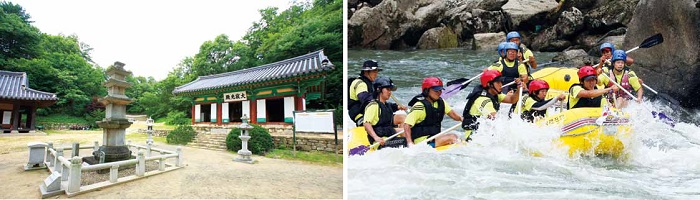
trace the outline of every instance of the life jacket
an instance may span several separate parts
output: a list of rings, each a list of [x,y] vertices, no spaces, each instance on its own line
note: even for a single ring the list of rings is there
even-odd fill
[[[588,107],[601,107],[602,97],[602,95],[594,98],[578,98],[578,101],[572,108],[569,104],[569,102],[567,102],[567,107],[571,109],[573,108]],[[573,84],[569,89],[569,99],[570,99],[577,98],[573,96],[572,88],[576,86],[581,86],[583,89],[583,85],[579,83],[575,84]]]
[[[609,76],[612,80],[609,80],[607,85],[606,86],[606,87],[610,87],[614,85],[615,84],[611,82],[614,81],[621,85],[620,86],[628,91],[633,91],[633,87],[631,85],[629,81],[629,68],[625,67],[623,70],[623,74],[621,80],[618,82],[617,78],[613,72],[613,69],[609,68]],[[625,92],[621,90],[619,90],[614,94],[618,97],[622,97],[630,99],[632,98]]]
[[[427,136],[429,137],[435,135],[441,131],[441,123],[443,120],[445,113],[445,106],[444,101],[441,97],[437,100],[438,106],[436,109],[433,104],[428,101],[424,95],[417,95],[410,101],[415,103],[419,101],[423,104],[423,108],[425,112],[426,116],[424,120],[416,124],[411,128],[411,134],[413,139],[418,138],[423,136]],[[412,104],[409,106],[413,106]]]
[[[378,108],[379,120],[375,125],[371,125],[376,134],[380,137],[387,137],[392,135],[395,133],[395,129],[393,127],[393,110],[386,103],[382,103],[375,99],[368,103],[367,107],[377,104]],[[368,134],[367,136],[370,142],[370,143],[374,143],[374,139]]]
[[[528,122],[533,122],[535,117],[545,117],[546,113],[547,110],[535,110],[529,109],[531,110],[523,110],[521,117],[522,119]],[[540,102],[544,100],[539,100],[539,98],[535,97],[526,96],[523,100],[524,103],[528,101],[527,100],[531,98],[533,100],[537,102]],[[523,105],[522,105],[523,107],[525,106]]]
[[[507,84],[513,82],[516,78],[520,77],[520,75],[518,71],[519,61],[516,59],[514,62],[514,66],[512,67],[507,67],[506,62],[505,64],[505,59],[502,59],[500,62],[502,66],[502,70],[501,73],[503,78],[503,84]],[[514,84],[509,87],[510,88],[515,88],[518,86]]]
[[[492,104],[496,111],[498,111],[500,107],[500,103],[497,96],[489,94],[487,90],[485,90],[480,86],[475,86],[473,90],[467,97],[467,103],[464,108],[463,115],[462,128],[465,130],[477,130],[479,126],[479,122],[477,120],[480,116],[470,114],[470,111],[478,97],[486,97],[490,99]]]
[[[359,114],[363,113],[364,109],[369,102],[362,102],[359,100],[354,100],[350,98],[350,95],[348,95],[348,111],[350,118],[354,121],[355,119]],[[374,93],[374,89],[372,86],[372,81],[371,81],[366,77],[362,75],[360,77],[354,78],[349,79],[348,86],[348,92],[350,92],[350,88],[352,88],[357,89],[357,88],[360,83],[364,83],[367,85],[368,91],[371,95],[372,94]],[[354,83],[356,84],[351,84],[353,83],[355,79],[359,79],[363,81]]]

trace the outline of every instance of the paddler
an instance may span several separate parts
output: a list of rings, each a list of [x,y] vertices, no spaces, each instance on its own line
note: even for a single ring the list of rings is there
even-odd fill
[[[524,97],[523,113],[521,114],[521,118],[529,122],[533,122],[537,118],[541,118],[545,117],[546,112],[548,108],[552,106],[558,101],[564,100],[566,96],[563,94],[558,95],[556,98],[546,99],[547,93],[550,87],[548,83],[543,80],[538,79],[530,82],[529,85],[529,96]]]
[[[372,86],[372,82],[378,77],[379,72],[384,70],[379,67],[377,62],[372,60],[368,60],[363,63],[361,71],[358,77],[349,80],[348,98],[348,112],[350,117],[356,124],[356,126],[363,126],[363,115],[364,109],[368,103],[372,100],[372,96],[374,92],[374,90]]]
[[[397,138],[394,139],[385,144],[383,137],[388,137],[401,130],[401,128],[395,129],[393,121],[394,120],[393,113],[399,109],[406,110],[404,106],[399,106],[395,103],[386,102],[392,96],[392,91],[396,91],[397,88],[391,79],[386,77],[379,77],[373,82],[374,97],[364,109],[363,125],[368,135],[368,139],[371,145],[376,141],[383,145],[382,147],[394,147],[405,146],[405,141]]]
[[[618,88],[614,85],[608,88],[600,89],[597,88],[598,77],[596,71],[593,67],[589,66],[585,66],[580,68],[577,74],[579,78],[579,83],[572,85],[569,89],[569,100],[566,106],[570,109],[574,108],[587,107],[602,107],[608,101],[602,97],[610,91],[617,92]]]
[[[503,78],[503,83],[507,84],[517,79],[526,83],[528,82],[528,76],[527,67],[523,63],[519,61],[516,57],[518,53],[518,47],[515,43],[511,42],[505,43],[506,57],[500,61],[489,67],[488,69],[498,71],[502,74]],[[511,90],[517,89],[517,86],[511,85],[508,90],[503,90],[503,93],[506,93]]]
[[[521,36],[518,32],[514,31],[510,31],[506,36],[506,41],[515,43],[517,45],[518,49],[517,57],[519,61],[525,64],[528,68],[527,67],[528,72],[528,76],[530,76],[529,72],[531,72],[529,68],[536,69],[537,67],[537,63],[535,59],[534,55],[525,45],[521,43]]]
[[[412,107],[406,118],[403,126],[406,139],[409,146],[422,141],[441,132],[441,123],[446,114],[455,121],[462,121],[462,119],[449,105],[446,101],[440,97],[444,88],[442,80],[436,77],[428,77],[423,80],[421,87],[422,92],[411,100],[408,105]],[[427,143],[433,147],[437,147],[452,144],[459,141],[458,136],[454,134],[445,134],[438,137],[434,140]]]
[[[613,68],[603,68],[601,73],[605,73],[609,77],[614,77],[614,81],[617,83],[629,92],[633,94],[636,92],[637,102],[641,103],[644,91],[642,87],[642,82],[632,70],[626,65],[627,57],[625,51],[621,50],[614,50],[612,57]],[[618,97],[614,101],[610,101],[616,103],[615,108],[623,108],[627,106],[629,100],[632,99],[626,92],[618,90],[616,91],[614,96]],[[601,84],[607,87],[611,87],[614,86],[614,83],[610,82],[608,78],[604,76],[600,75],[598,78]]]
[[[480,86],[475,86],[473,91],[467,96],[467,103],[463,112],[463,116],[462,127],[465,131],[465,135],[464,140],[468,141],[472,139],[470,137],[479,127],[479,122],[476,120],[481,117],[487,117],[490,119],[494,119],[499,108],[501,102],[513,104],[517,102],[519,93],[517,93],[510,91],[506,94],[502,94],[501,89],[503,83],[500,71],[487,69],[483,73],[480,78],[481,84]],[[521,82],[517,79],[516,79],[517,86]]]

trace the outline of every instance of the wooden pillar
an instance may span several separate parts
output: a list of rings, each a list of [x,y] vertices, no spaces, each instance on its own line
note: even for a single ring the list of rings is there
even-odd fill
[[[300,111],[303,110],[303,98],[305,97],[301,96],[295,96],[295,109],[296,111]]]
[[[216,105],[217,113],[217,121],[216,123],[218,126],[222,126],[223,121],[222,116],[222,104],[224,103],[216,103],[217,107]]]
[[[35,130],[36,124],[36,114],[37,106],[32,106],[31,108],[30,106],[28,117],[29,118],[28,121],[30,124],[30,129],[31,131]]]
[[[257,100],[253,98],[251,98],[250,103],[250,115],[252,116],[249,116],[250,120],[250,123],[257,124]]]
[[[13,104],[12,119],[12,127],[11,132],[13,132],[17,133],[19,128],[19,124],[21,116],[19,112],[19,107],[21,106],[16,103]]]
[[[191,113],[192,125],[196,124],[195,123],[195,105],[193,104],[191,108]]]

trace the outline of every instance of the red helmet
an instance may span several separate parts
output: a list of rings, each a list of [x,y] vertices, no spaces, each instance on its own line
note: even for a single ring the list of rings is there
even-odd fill
[[[534,80],[529,83],[529,91],[531,95],[536,95],[537,92],[542,89],[549,89],[549,86],[547,82],[543,80],[537,79],[538,80]]]
[[[495,80],[500,77],[501,77],[501,73],[499,71],[495,70],[487,70],[485,71],[484,71],[480,78],[482,87],[486,88],[488,84],[489,83]]]
[[[443,87],[443,83],[442,80],[436,77],[428,77],[424,79],[422,83],[422,90],[424,90],[433,87],[438,86]]]
[[[596,70],[591,66],[584,66],[580,68],[577,74],[578,74],[579,80],[582,81],[586,78],[590,76],[597,76]]]

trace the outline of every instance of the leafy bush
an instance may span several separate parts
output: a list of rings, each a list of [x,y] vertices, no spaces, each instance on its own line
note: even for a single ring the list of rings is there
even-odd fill
[[[255,124],[251,124],[254,128],[249,131],[251,138],[248,142],[248,149],[254,154],[259,155],[263,155],[270,150],[274,148],[274,144],[272,138],[267,129]],[[241,140],[239,137],[241,133],[241,129],[237,128],[233,128],[228,134],[226,140],[227,149],[237,151],[242,148]]]
[[[191,122],[191,118],[187,117],[185,112],[177,111],[172,111],[168,113],[167,116],[164,121],[166,125],[189,125]]]
[[[166,142],[169,144],[182,144],[184,145],[190,142],[194,139],[195,135],[195,131],[194,130],[191,126],[187,125],[180,125],[174,130],[169,133],[166,137]]]

